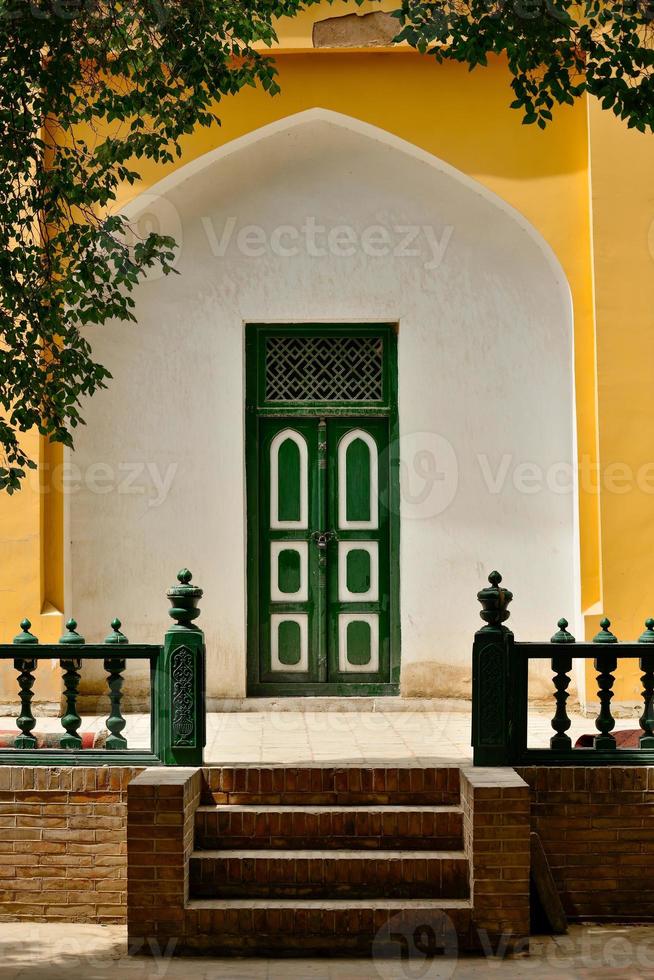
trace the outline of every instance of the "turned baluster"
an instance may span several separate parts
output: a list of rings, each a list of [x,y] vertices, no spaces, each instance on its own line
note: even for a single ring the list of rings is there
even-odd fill
[[[654,653],[643,654],[639,662],[640,668],[643,672],[641,677],[643,704],[643,712],[639,720],[640,726],[643,732],[639,740],[639,746],[643,749],[649,749],[654,748]],[[649,618],[645,623],[646,629],[640,637],[638,642],[644,644],[654,644],[654,619]]]
[[[612,751],[616,749],[616,739],[611,733],[616,724],[611,711],[611,701],[613,697],[613,686],[615,679],[613,673],[617,666],[617,657],[610,653],[601,653],[594,661],[594,666],[598,674],[598,694],[600,709],[595,725],[601,735],[594,737],[594,749],[601,751]],[[609,620],[605,618],[600,622],[601,630],[593,639],[594,644],[617,644],[617,638],[608,630],[611,624]]]
[[[557,751],[569,751],[572,747],[571,739],[566,733],[571,726],[571,721],[567,713],[567,701],[569,696],[567,689],[571,681],[569,674],[572,668],[572,658],[570,654],[558,653],[551,658],[551,668],[554,672],[553,680],[555,691],[556,712],[551,722],[552,727],[556,733],[550,740],[550,749]],[[564,644],[575,643],[575,638],[567,631],[568,621],[562,618],[558,623],[559,630],[551,639],[552,644]]]
[[[104,659],[104,668],[108,675],[108,683],[110,702],[110,713],[105,723],[110,734],[106,742],[107,749],[116,750],[127,749],[128,745],[127,740],[122,736],[122,732],[126,725],[126,721],[121,712],[123,678],[126,662],[123,658],[112,656]],[[119,619],[114,619],[111,624],[112,632],[105,639],[105,644],[116,645],[123,645],[128,643],[128,639],[120,630],[122,624]]]
[[[15,740],[15,747],[21,749],[32,749],[37,747],[37,741],[32,732],[36,725],[36,720],[31,709],[33,694],[32,690],[35,682],[34,673],[36,666],[35,658],[17,657],[14,660],[14,668],[19,674],[18,679],[20,703],[21,707],[20,713],[16,721],[17,727],[21,733]],[[13,641],[14,645],[27,646],[38,644],[38,638],[30,633],[31,623],[27,618],[21,622],[21,633],[16,636]]]
[[[81,658],[61,658],[60,662],[63,670],[64,696],[66,707],[65,713],[61,720],[62,725],[66,732],[61,741],[62,748],[71,749],[81,749],[83,744],[78,732],[82,722],[77,710],[77,699],[80,680]],[[76,632],[77,622],[73,618],[66,623],[66,633],[60,638],[59,644],[69,646],[79,646],[85,643],[84,638]]]

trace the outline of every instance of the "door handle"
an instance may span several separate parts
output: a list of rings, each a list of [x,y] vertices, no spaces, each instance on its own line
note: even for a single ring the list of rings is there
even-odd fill
[[[322,532],[320,531],[314,531],[311,538],[320,550],[326,550],[328,543],[332,540],[337,540],[337,534],[332,530]]]

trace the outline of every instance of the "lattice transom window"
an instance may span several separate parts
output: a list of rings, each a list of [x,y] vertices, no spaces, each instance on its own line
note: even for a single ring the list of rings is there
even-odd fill
[[[374,402],[383,400],[383,365],[384,343],[381,337],[287,337],[267,337],[265,362],[266,376],[265,395],[266,401],[278,402],[337,401]]]

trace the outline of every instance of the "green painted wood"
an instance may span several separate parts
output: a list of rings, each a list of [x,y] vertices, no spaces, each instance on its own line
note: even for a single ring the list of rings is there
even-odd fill
[[[18,673],[19,696],[21,708],[16,723],[20,733],[15,743],[18,749],[32,749],[36,747],[36,739],[31,735],[36,725],[36,720],[32,712],[33,689],[35,681],[34,672],[36,668],[36,658],[14,658],[14,668]],[[38,639],[30,631],[32,623],[27,619],[23,619],[20,624],[21,632],[13,639],[13,645],[23,647],[33,647],[38,644]]]
[[[102,766],[117,766],[142,767],[162,765],[161,761],[155,753],[144,750],[128,750],[124,752],[118,752],[102,749],[63,752],[58,749],[41,749],[29,751],[17,748],[15,749],[0,750],[0,765],[19,766],[81,766],[85,767]]]
[[[299,521],[301,514],[301,505],[300,482],[301,464],[299,447],[290,439],[286,439],[280,446],[278,452],[278,516],[280,521]]]
[[[158,758],[166,765],[196,766],[202,764],[204,747],[206,743],[206,655],[203,632],[193,623],[200,614],[199,604],[203,590],[191,584],[192,574],[184,568],[178,575],[178,584],[169,590],[167,595],[171,605],[169,615],[176,622],[165,634],[162,654],[154,663],[152,690],[153,748]]]
[[[128,748],[128,744],[122,733],[126,725],[121,709],[123,680],[123,673],[126,667],[126,660],[119,657],[112,657],[104,659],[104,669],[108,676],[107,680],[109,689],[110,707],[110,713],[106,720],[106,725],[110,734],[106,744],[109,750],[124,750]],[[112,646],[123,646],[128,645],[128,639],[121,631],[122,622],[116,618],[111,623],[111,632],[105,639],[105,644]]]
[[[548,749],[526,749],[514,757],[510,764],[512,767],[536,765],[593,767],[598,766],[649,766],[654,765],[654,751],[637,749],[619,749],[615,751],[598,751],[593,748],[581,749],[573,749],[568,753],[554,753]]]
[[[654,644],[654,620],[646,621],[646,631],[636,643],[620,643],[610,631],[610,620],[602,619],[601,629],[591,643],[577,643],[568,631],[566,620],[559,620],[559,629],[548,643],[515,642],[513,635],[503,624],[509,615],[508,606],[514,596],[502,587],[499,572],[489,575],[490,586],[477,593],[482,606],[481,616],[486,625],[475,634],[473,650],[472,744],[474,765],[491,766],[573,765],[577,766],[630,765],[650,766],[654,764],[654,720],[652,708],[654,685],[654,654],[646,653],[648,644]],[[638,749],[619,749],[612,733],[615,723],[611,710],[615,669],[619,661],[638,659],[643,673],[643,713],[639,721],[643,730]],[[571,726],[566,707],[573,660],[585,661],[593,658],[598,677],[598,693],[600,709],[595,725],[599,733],[590,748],[574,748],[567,732]],[[528,674],[530,661],[550,659],[554,675],[553,710],[552,726],[556,734],[551,739],[549,748],[527,749]]]
[[[371,564],[370,555],[367,550],[359,549],[348,551],[346,559],[346,582],[349,592],[357,594],[366,593],[370,590],[371,582]]]
[[[23,619],[20,624],[21,632],[14,637],[13,645],[35,645],[39,642],[37,637],[33,635],[30,631],[32,624],[28,619]]]
[[[280,592],[290,595],[297,593],[301,587],[301,562],[299,550],[290,547],[280,552],[278,558],[278,582]]]
[[[66,732],[61,741],[62,748],[78,750],[82,748],[82,740],[78,733],[81,723],[81,718],[77,710],[77,699],[80,680],[81,659],[61,659],[61,665],[64,671],[63,677],[64,689],[65,713],[61,720],[62,726]]]
[[[191,583],[191,573],[185,568],[178,575],[178,584],[167,592],[171,605],[169,613],[175,623],[166,634],[163,647],[151,644],[130,644],[120,630],[121,622],[115,619],[105,643],[86,646],[74,620],[70,619],[58,644],[40,644],[29,631],[31,624],[25,619],[21,625],[22,631],[11,644],[0,644],[0,661],[12,659],[19,674],[21,710],[17,723],[20,733],[14,749],[0,750],[0,765],[124,765],[137,766],[160,765],[202,765],[206,735],[205,647],[203,633],[193,622],[200,614],[198,603],[203,591]],[[66,734],[61,738],[61,750],[36,749],[32,732],[36,723],[31,710],[33,675],[37,660],[59,658],[63,672],[65,711],[61,721]],[[103,660],[108,677],[111,710],[106,722],[110,733],[106,749],[83,750],[79,731],[81,719],[76,706],[83,659]],[[151,721],[151,751],[129,750],[122,732],[126,724],[121,712],[123,675],[127,660],[145,660],[150,663]]]
[[[249,325],[246,330],[246,442],[248,530],[248,692],[252,695],[323,694],[328,695],[398,693],[400,659],[399,602],[399,471],[393,448],[398,445],[396,337],[390,325],[361,326],[289,325]],[[335,528],[336,473],[333,468],[338,432],[346,432],[364,423],[378,430],[380,458],[384,459],[380,481],[380,573],[384,582],[377,605],[380,615],[380,663],[377,671],[349,673],[338,669],[337,636],[339,611],[337,577],[338,540],[330,534]],[[265,370],[265,342],[270,336],[305,336],[310,333],[322,336],[382,336],[384,348],[382,398],[375,403],[354,402],[286,403],[281,406],[266,401]],[[309,457],[309,526],[305,531],[270,528],[270,483],[269,446],[275,435],[284,428],[291,428],[306,438]],[[271,602],[271,542],[306,541],[308,543],[308,600]],[[272,616],[288,613],[308,615],[308,669],[297,670],[298,663],[276,665],[289,668],[272,670]],[[277,583],[281,593],[296,582],[297,571],[282,567],[283,548],[277,564]],[[350,580],[363,579],[364,571],[356,566],[368,558],[353,558]],[[366,520],[370,512],[370,501],[354,504],[364,516],[350,519]],[[374,540],[374,534],[351,531],[351,540]],[[352,492],[360,495],[356,473],[350,480]],[[363,612],[370,607],[356,602],[350,611]],[[353,456],[362,455],[358,446]]]
[[[295,621],[288,620],[280,623],[278,630],[279,654],[279,658],[282,664],[286,666],[294,666],[300,663],[301,657],[301,626]]]
[[[66,632],[59,638],[59,644],[64,645],[70,645],[77,646],[85,644],[85,639],[77,631],[77,623],[75,619],[69,619],[66,624]]]
[[[108,675],[108,683],[110,702],[110,713],[106,720],[106,726],[110,734],[106,743],[108,750],[124,750],[128,748],[128,744],[122,733],[126,725],[126,721],[122,714],[121,708],[123,680],[123,674],[126,667],[126,661],[118,657],[111,657],[104,660],[104,669]]]
[[[524,736],[526,746],[526,720],[521,717],[520,711],[512,712],[526,693],[526,678],[520,678],[520,666],[514,655],[514,635],[504,624],[510,615],[508,607],[513,597],[512,593],[502,586],[502,576],[497,572],[490,572],[488,586],[478,592],[477,597],[482,607],[480,615],[485,624],[475,635],[472,654],[473,670],[472,729],[473,760],[475,765],[488,766],[509,766],[517,745]],[[516,724],[515,730],[510,723],[510,718]]]
[[[318,422],[317,465],[316,475],[317,497],[317,508],[314,529],[310,535],[310,554],[315,555],[316,573],[312,583],[317,600],[314,647],[310,654],[314,651],[317,663],[317,679],[323,684],[328,680],[326,640],[328,621],[328,566],[329,544],[333,537],[333,531],[329,528],[328,501],[330,492],[327,473],[328,444],[327,439],[327,422],[325,417],[321,415]]]
[[[654,749],[654,653],[644,653],[638,662],[642,673],[641,679],[642,687],[643,710],[639,720],[640,726],[643,732],[639,740],[640,749]],[[645,630],[641,635],[638,642],[647,646],[654,644],[654,619],[648,618],[645,623]]]
[[[36,749],[36,739],[31,735],[36,725],[36,720],[32,712],[31,707],[33,696],[33,687],[35,682],[34,671],[36,667],[36,659],[18,658],[14,660],[14,668],[19,674],[18,679],[21,710],[16,720],[16,724],[21,734],[16,739],[15,744],[17,749]]]
[[[258,660],[256,671],[260,680],[274,685],[284,683],[300,687],[305,682],[320,681],[320,604],[318,554],[310,542],[311,529],[319,523],[320,501],[319,475],[317,466],[319,433],[319,420],[315,418],[294,420],[292,424],[285,418],[267,418],[258,424],[259,443],[256,461],[256,483],[255,522],[258,534],[256,553],[260,558],[255,568],[250,567],[250,583],[256,580],[255,591],[259,599],[256,619],[258,626],[256,645]],[[308,519],[306,528],[273,528],[271,520],[271,497],[272,485],[271,448],[277,436],[288,428],[305,443],[308,460]],[[273,545],[282,547],[276,568],[282,573],[277,583],[282,593],[299,578],[300,566],[297,547],[301,544],[308,549],[308,598],[303,601],[291,596],[283,601],[272,601],[273,585],[271,574],[271,557]],[[305,615],[311,655],[305,671],[296,669],[301,657],[297,656],[296,639],[300,629],[296,623],[293,627],[283,623],[277,628],[273,617],[285,614]],[[273,629],[277,629],[278,663],[273,664]],[[297,562],[297,576],[280,567],[288,561]],[[285,644],[289,641],[293,644],[289,653]],[[293,559],[281,557],[293,554]],[[299,509],[295,519],[301,518]]]
[[[370,624],[366,622],[356,621],[348,623],[346,634],[347,652],[347,660],[349,664],[356,666],[364,666],[370,663],[372,654],[372,637]]]
[[[617,656],[613,652],[600,654],[594,661],[595,669],[598,673],[597,681],[598,685],[598,697],[600,705],[600,710],[595,725],[600,734],[594,738],[594,746],[596,750],[604,752],[613,751],[617,748],[615,738],[611,733],[615,726],[615,722],[610,707],[613,696],[613,686],[615,679],[614,672],[617,666]]]
[[[370,449],[362,439],[355,439],[348,447],[346,453],[346,515],[348,521],[367,522],[371,519],[370,481],[371,471]]]
[[[354,681],[345,683],[331,682],[307,682],[300,684],[293,682],[277,682],[273,684],[261,685],[253,696],[306,697],[372,697],[395,696],[400,694],[400,688],[398,684],[359,682]]]
[[[554,681],[556,710],[551,724],[556,734],[550,739],[550,748],[555,751],[569,751],[572,747],[571,738],[566,734],[571,726],[571,721],[567,713],[567,701],[569,696],[567,690],[571,682],[569,674],[572,668],[572,656],[560,653],[555,655],[551,661],[551,667],[554,672]]]
[[[130,643],[121,648],[120,656],[129,660],[135,661],[139,660],[150,661],[156,660],[161,650],[161,645],[153,644],[136,644]],[[38,661],[45,660],[60,659],[63,654],[60,643],[52,644],[39,643],[38,646],[31,647],[29,651],[29,657]],[[107,650],[106,643],[100,644],[86,644],[80,656],[85,660],[104,660],[107,656]],[[12,661],[18,653],[14,644],[0,644],[0,661]]]
[[[255,408],[259,412],[269,411],[276,416],[305,410],[310,416],[318,411],[330,416],[340,412],[353,415],[353,411],[381,413],[394,411],[396,404],[397,381],[395,352],[396,346],[395,327],[391,324],[362,325],[358,324],[334,324],[301,324],[248,324],[246,330],[246,355],[248,359],[246,366],[247,405]],[[380,398],[368,401],[335,400],[305,403],[298,401],[287,401],[280,405],[266,398],[266,345],[268,338],[281,337],[309,337],[318,338],[341,337],[355,338],[362,337],[380,337],[383,343],[382,393]]]
[[[643,709],[639,722],[643,733],[640,737],[639,742],[641,749],[654,749],[654,654],[646,654],[639,660],[640,668],[643,672],[641,678],[642,687]]]
[[[111,622],[111,628],[112,632],[108,634],[104,641],[105,644],[116,645],[128,645],[129,643],[128,639],[121,631],[122,624],[120,619],[116,618]]]
[[[339,418],[327,419],[329,501],[328,526],[335,529],[338,540],[330,543],[328,549],[329,590],[328,635],[328,678],[333,683],[372,684],[393,682],[392,651],[395,641],[393,617],[394,605],[393,592],[397,585],[399,560],[393,549],[393,529],[398,517],[387,504],[392,498],[393,467],[392,463],[391,420],[389,416],[375,419]],[[351,544],[359,554],[358,541],[376,547],[378,555],[378,596],[375,600],[340,598],[339,579],[339,545]],[[346,480],[339,478],[340,454],[339,449],[341,442],[360,429],[377,446],[378,520],[375,528],[354,529],[340,526],[342,508],[339,496],[344,485],[346,496],[345,516],[348,521],[371,521],[374,510],[370,505],[370,449],[362,439],[355,439],[345,452]],[[364,446],[367,464],[357,472],[357,480],[365,480],[366,508],[353,512],[349,506],[352,492],[349,477],[350,450],[355,446]],[[375,617],[377,624],[378,663],[375,667],[372,647],[374,643],[370,625],[364,619],[348,623],[345,630],[346,650],[342,651],[340,616]],[[357,639],[353,655],[349,657],[349,635]],[[344,579],[348,581],[348,566],[346,562]],[[363,458],[355,453],[355,465]],[[354,558],[355,568],[362,560]],[[370,648],[364,638],[370,636]]]
[[[65,712],[61,720],[62,726],[66,733],[61,740],[61,746],[65,749],[77,750],[81,749],[82,741],[78,734],[81,723],[81,718],[77,710],[77,699],[80,680],[81,658],[61,658],[61,665],[63,672]],[[60,645],[79,648],[85,644],[84,638],[77,631],[77,622],[71,618],[66,624],[66,631],[59,640]]]

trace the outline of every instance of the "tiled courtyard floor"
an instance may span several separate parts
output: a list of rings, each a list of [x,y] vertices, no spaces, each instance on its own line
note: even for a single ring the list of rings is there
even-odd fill
[[[428,708],[420,701],[414,706],[406,700],[389,710],[290,710],[273,706],[264,711],[253,710],[251,701],[247,710],[210,713],[207,717],[207,746],[204,759],[208,764],[265,763],[398,762],[466,764],[471,758],[470,740],[471,714],[465,702],[441,702]],[[529,743],[531,747],[547,747],[551,734],[551,712],[532,708],[529,719]],[[128,715],[125,733],[131,748],[149,747],[149,715]],[[572,713],[571,737],[575,740],[581,733],[595,733],[594,720]],[[99,731],[105,728],[104,716],[84,717],[82,731]],[[37,731],[62,731],[57,718],[47,717],[38,720]],[[616,729],[638,728],[638,721],[634,718],[616,719]],[[0,717],[0,729],[15,729],[15,719]]]
[[[0,980],[130,980],[314,980],[467,980],[478,977],[525,978],[540,980],[589,980],[596,978],[632,980],[654,977],[654,927],[573,926],[566,937],[533,937],[530,957],[451,957],[428,960],[264,960],[219,960],[207,958],[126,957],[126,931],[123,927],[65,924],[1,924],[0,929]]]

